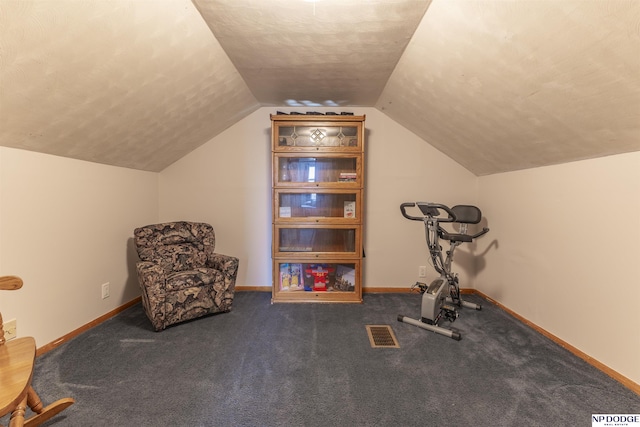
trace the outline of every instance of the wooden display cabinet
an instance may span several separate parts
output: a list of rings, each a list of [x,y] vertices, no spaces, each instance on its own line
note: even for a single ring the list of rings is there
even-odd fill
[[[272,302],[362,302],[361,272],[363,253],[364,127],[365,116],[341,115],[296,115],[278,114],[271,116],[272,128],[273,242],[272,247],[273,273]]]

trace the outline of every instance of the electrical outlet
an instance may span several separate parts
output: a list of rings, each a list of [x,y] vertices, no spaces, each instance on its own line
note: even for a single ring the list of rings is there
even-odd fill
[[[101,291],[102,299],[104,299],[109,298],[110,294],[110,284],[111,283],[107,282],[103,284],[102,283]]]
[[[12,319],[8,321],[4,323],[3,322],[4,337],[6,341],[16,338],[17,334],[17,323],[16,319]]]
[[[426,275],[427,270],[426,266],[419,266],[419,274],[418,272],[419,277],[423,278],[427,276]]]

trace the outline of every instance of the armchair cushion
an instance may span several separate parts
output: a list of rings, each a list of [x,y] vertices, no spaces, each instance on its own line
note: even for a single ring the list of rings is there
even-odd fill
[[[142,294],[143,307],[155,330],[161,330],[172,324],[200,317],[207,314],[230,311],[232,306],[239,261],[236,257],[215,253],[215,234],[212,226],[208,224],[183,221],[167,223],[154,224],[134,229],[134,239],[140,260],[137,264],[137,271]]]

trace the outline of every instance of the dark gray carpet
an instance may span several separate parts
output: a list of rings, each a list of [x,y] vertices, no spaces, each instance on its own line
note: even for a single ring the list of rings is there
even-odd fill
[[[233,311],[178,325],[156,334],[138,304],[38,359],[34,384],[46,404],[59,397],[73,396],[78,402],[46,425],[57,426],[418,426],[591,426],[591,413],[640,413],[640,397],[486,301],[481,312],[464,308],[454,325],[464,335],[460,342],[397,321],[397,314],[419,317],[420,294],[365,294],[364,304],[270,304],[270,293],[237,292]],[[366,324],[391,324],[401,348],[371,348],[366,331]],[[469,296],[469,300],[481,302],[479,297]]]

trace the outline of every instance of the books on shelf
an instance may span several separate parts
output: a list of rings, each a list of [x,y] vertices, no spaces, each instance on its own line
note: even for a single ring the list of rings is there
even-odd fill
[[[355,269],[345,265],[337,265],[336,272],[336,278],[334,288],[340,291],[353,291],[355,282]]]
[[[304,284],[302,274],[302,264],[290,263],[281,263],[280,266],[280,272],[279,276],[280,282],[280,290],[285,291],[289,291],[304,290]]]
[[[330,275],[336,270],[331,264],[308,264],[305,270],[305,276],[313,278],[313,291],[319,292],[317,291],[323,292],[328,290],[327,286],[330,279]]]
[[[341,182],[356,182],[357,180],[357,173],[355,172],[340,172],[339,175],[338,181]]]
[[[280,207],[279,210],[279,216],[282,218],[290,218],[291,216],[291,207]]]

